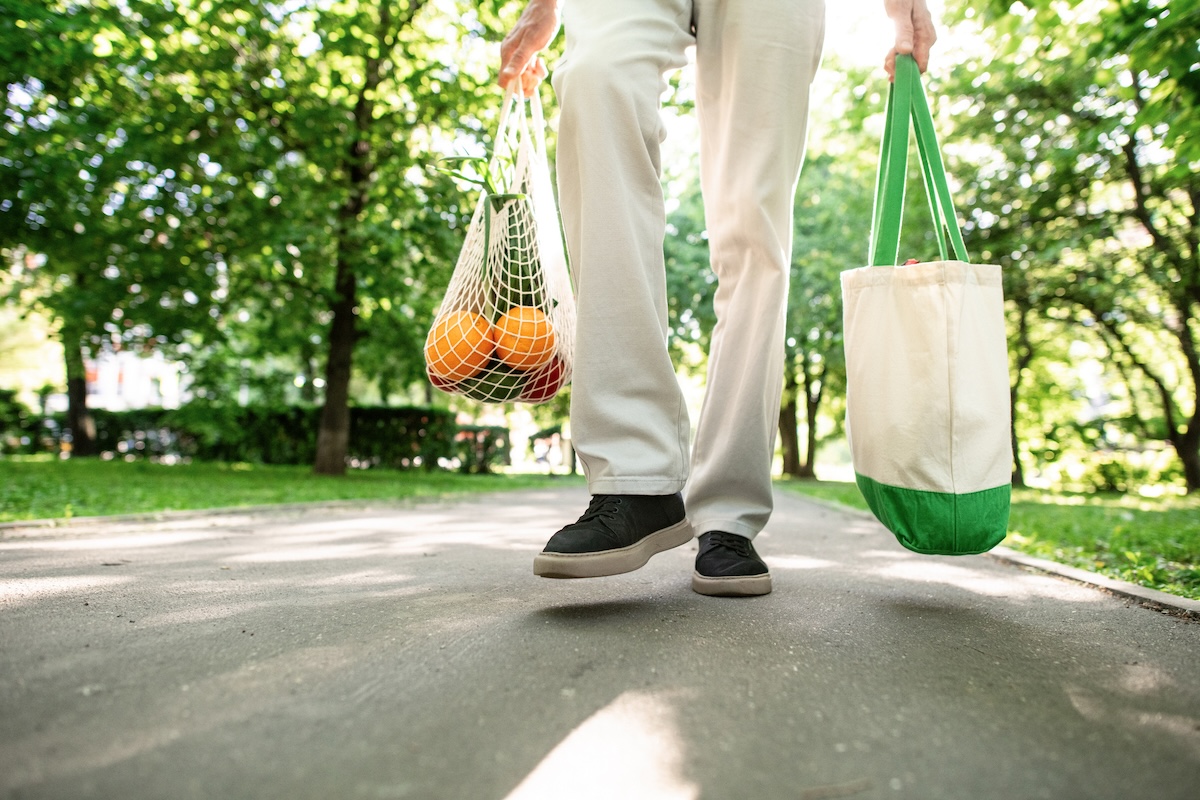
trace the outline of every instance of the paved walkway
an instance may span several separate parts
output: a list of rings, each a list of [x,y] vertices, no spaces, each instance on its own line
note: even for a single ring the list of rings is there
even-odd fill
[[[708,800],[862,798],[936,799],[1200,798],[1200,623],[1139,606],[1101,591],[983,557],[948,559],[910,555],[872,521],[780,493],[778,513],[758,541],[776,576],[773,595],[737,600],[701,597],[688,589],[693,545],[657,556],[639,573],[585,582],[535,579],[530,561],[550,531],[574,517],[587,501],[583,489],[569,488],[425,505],[324,507],[4,531],[0,536],[0,798],[444,798],[456,800],[703,798]]]

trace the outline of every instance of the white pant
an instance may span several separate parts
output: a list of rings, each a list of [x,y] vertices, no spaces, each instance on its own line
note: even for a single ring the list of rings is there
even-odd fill
[[[689,517],[698,534],[717,529],[753,538],[764,526],[772,509],[771,468],[782,386],[784,325],[791,254],[793,198],[805,145],[810,85],[820,59],[824,30],[824,0],[567,0],[562,10],[567,50],[552,79],[561,107],[557,168],[564,225],[578,297],[578,316],[572,397],[572,434],[593,494],[668,494],[685,489]],[[696,45],[697,109],[701,139],[701,177],[713,270],[719,280],[706,395],[689,459],[689,418],[667,349],[667,306],[663,246],[665,214],[661,185],[660,146],[665,134],[659,110],[667,73],[686,64],[685,48]]]

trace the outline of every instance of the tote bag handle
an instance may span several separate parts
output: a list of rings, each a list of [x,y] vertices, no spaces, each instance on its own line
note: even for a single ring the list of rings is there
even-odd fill
[[[927,99],[922,86],[919,68],[912,56],[902,55],[896,58],[895,80],[890,84],[874,199],[873,222],[868,259],[870,266],[894,266],[898,263],[908,161],[910,121],[915,132],[927,197],[942,260],[949,260],[951,252],[958,261],[970,262],[958,223]]]

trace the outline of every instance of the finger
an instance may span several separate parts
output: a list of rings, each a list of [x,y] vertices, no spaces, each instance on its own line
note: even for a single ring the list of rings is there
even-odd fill
[[[536,52],[525,42],[506,37],[501,44],[501,66],[497,79],[501,86],[507,89],[510,83],[528,70],[534,60]]]
[[[896,56],[897,54],[895,48],[886,56],[884,67],[890,82],[894,82],[895,76]]]
[[[522,91],[525,97],[529,97],[536,93],[540,84],[548,76],[548,70],[545,61],[539,57],[520,75]]]
[[[927,71],[929,59],[929,49],[925,47],[924,51],[919,50],[915,50],[913,54],[914,59],[918,67],[920,73],[924,74]]]
[[[512,64],[502,67],[497,77],[497,81],[501,87],[507,89],[511,88],[524,87],[525,83],[525,77],[529,72],[530,67],[515,64]]]
[[[539,57],[530,66],[525,73],[533,88],[536,90],[536,86],[542,82],[548,75],[548,70],[543,59]]]
[[[507,90],[515,90],[524,86],[524,78],[525,72],[518,67],[510,66],[503,67],[497,77],[497,81],[501,87]]]
[[[913,54],[922,74],[927,70],[932,47],[937,38],[936,31],[931,22],[926,21],[924,25],[919,20],[915,28],[915,40]]]
[[[911,54],[914,49],[915,34],[913,21],[911,16],[907,16],[894,19],[895,29],[895,52],[902,54]]]
[[[521,75],[522,95],[527,98],[533,96],[537,92],[540,79],[532,70],[528,70]]]

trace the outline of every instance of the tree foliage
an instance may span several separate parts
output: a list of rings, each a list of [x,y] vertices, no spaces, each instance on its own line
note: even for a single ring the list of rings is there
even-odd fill
[[[12,300],[51,319],[64,344],[76,453],[89,451],[84,360],[106,350],[153,347],[185,359],[195,395],[209,399],[241,390],[254,402],[306,401],[324,407],[318,470],[341,471],[351,402],[428,399],[421,354],[424,333],[449,277],[476,196],[429,166],[445,155],[485,155],[500,102],[494,82],[498,41],[522,5],[508,0],[332,0],[281,4],[259,0],[12,0],[0,14],[0,59],[6,90],[0,102],[0,243],[8,268],[3,287]],[[952,65],[941,52],[928,82],[972,257],[1004,267],[1010,339],[1016,482],[1075,451],[1171,448],[1192,491],[1200,484],[1200,5],[1160,0],[990,0],[954,9],[942,41],[971,42]],[[812,473],[819,419],[839,420],[842,385],[838,271],[863,264],[884,80],[843,70],[830,60],[838,87],[814,114],[812,146],[796,199],[795,253],[788,316],[788,374],[781,428],[788,472]],[[694,180],[672,184],[666,255],[672,351],[689,370],[701,370],[713,326],[711,273],[700,190]],[[904,256],[929,258],[937,251],[920,227],[916,200],[908,219]],[[538,418],[550,428],[565,399]],[[673,104],[690,102],[676,79]],[[798,430],[810,432],[802,457]]]
[[[187,156],[182,141],[167,135],[161,112],[169,108],[170,84],[146,79],[157,68],[158,40],[168,35],[173,14],[158,4],[97,4],[20,3],[0,28],[0,47],[6,54],[3,117],[7,141],[0,153],[0,244],[14,254],[15,289],[27,302],[41,307],[58,325],[64,345],[76,453],[91,453],[90,421],[86,413],[83,355],[107,348],[178,343],[196,332],[213,333],[216,317],[211,310],[225,262],[220,228],[208,221],[224,215],[222,190],[205,164]]]
[[[1129,440],[1165,440],[1181,460],[1189,491],[1200,488],[1200,356],[1200,251],[1200,197],[1197,101],[1199,80],[1197,7],[1146,0],[1095,3],[1030,0],[1024,4],[988,3],[979,14],[964,13],[964,27],[987,42],[938,88],[956,129],[955,171],[965,179],[970,235],[983,244],[982,259],[1003,265],[1016,335],[1017,398],[1027,386],[1032,362],[1043,355],[1056,358],[1061,348],[1046,349],[1057,336],[1086,336],[1103,347],[1113,382],[1124,387],[1121,407],[1105,409],[1096,446],[1117,447]],[[1033,433],[1040,420],[1026,417],[1027,432]]]
[[[23,302],[40,305],[56,319],[68,353],[72,408],[83,415],[82,362],[99,349],[145,342],[178,348],[192,366],[197,393],[219,393],[244,380],[251,363],[263,386],[287,386],[298,374],[309,399],[325,401],[318,471],[342,471],[353,375],[372,381],[383,397],[422,381],[421,342],[452,265],[471,199],[428,166],[446,154],[483,151],[500,102],[493,82],[495,43],[516,11],[511,3],[426,0],[276,4],[262,0],[177,0],[19,3],[0,22],[0,47],[6,55],[5,142],[0,148],[0,242],[18,266],[13,271]]]

